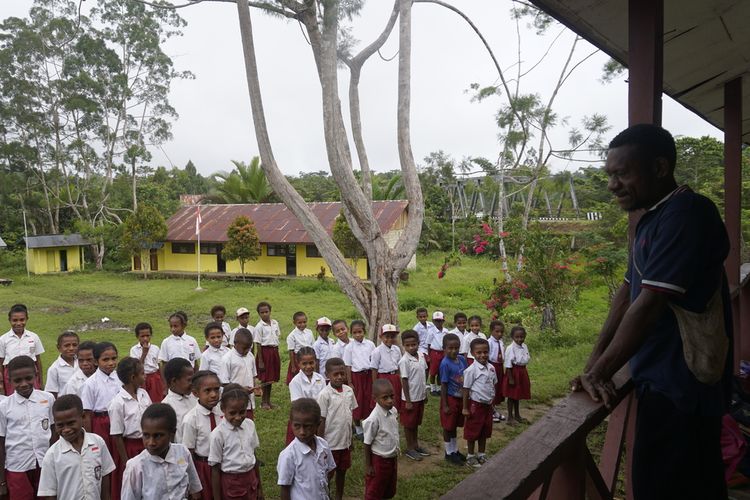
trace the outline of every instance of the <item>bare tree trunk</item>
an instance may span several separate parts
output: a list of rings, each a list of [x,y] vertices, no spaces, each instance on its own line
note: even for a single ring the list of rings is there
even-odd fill
[[[136,167],[136,159],[134,155],[131,161],[132,175],[132,186],[133,208],[134,213],[137,209],[137,190]]]
[[[557,333],[558,327],[556,313],[552,305],[548,304],[544,304],[542,312],[542,321],[540,327],[541,330],[551,330]]]
[[[543,193],[544,195],[548,217],[552,217],[552,211],[550,199],[547,191],[545,190]]]
[[[557,217],[561,217],[561,214],[563,203],[565,197],[565,193],[563,190],[560,195],[560,199],[559,200],[556,214]]]
[[[569,177],[569,183],[570,193],[572,204],[576,214],[576,217],[580,217],[580,212],[576,194],[575,191],[572,173]]]

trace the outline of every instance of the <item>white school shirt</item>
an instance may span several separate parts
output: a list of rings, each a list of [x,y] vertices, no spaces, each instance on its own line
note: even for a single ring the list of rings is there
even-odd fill
[[[78,364],[75,358],[72,365],[63,359],[62,356],[58,356],[57,360],[50,365],[47,372],[47,376],[44,391],[52,393],[59,393],[64,387],[78,368]]]
[[[369,416],[362,423],[364,434],[364,444],[370,445],[372,453],[384,458],[391,458],[397,456],[399,452],[399,434],[398,413],[395,407],[387,411],[377,403]]]
[[[461,353],[466,352],[467,358],[474,359],[473,355],[471,353],[470,345],[472,341],[478,338],[487,340],[485,334],[481,332],[475,334],[469,330],[467,330],[463,338],[462,343],[461,350],[460,348]]]
[[[418,352],[416,357],[408,353],[404,353],[398,364],[400,377],[408,379],[408,384],[411,402],[416,402],[423,401],[426,397],[426,375],[427,365],[424,353]],[[402,399],[406,402],[406,396],[403,390],[403,381],[402,383]]]
[[[190,494],[196,493],[202,490],[202,486],[190,453],[182,444],[171,443],[165,458],[149,454],[148,450],[144,450],[127,462],[122,479],[121,500],[184,500]]]
[[[209,455],[211,430],[210,414],[214,415],[216,427],[218,427],[223,419],[223,415],[219,403],[210,410],[199,404],[198,404],[183,417],[181,442],[190,450],[192,449],[199,456],[207,459]]]
[[[321,375],[325,376],[325,365],[327,360],[333,357],[334,342],[330,338],[324,339],[319,335],[312,347],[315,351],[317,360],[319,364],[319,371]]]
[[[436,351],[443,351],[443,338],[445,334],[450,333],[445,328],[439,329],[433,325],[433,327],[430,331],[428,339],[429,348]]]
[[[377,370],[378,373],[392,373],[398,371],[398,364],[402,355],[400,348],[394,344],[389,348],[385,344],[381,343],[378,347],[375,348],[371,354],[370,364],[370,368]]]
[[[20,337],[16,335],[12,329],[0,336],[0,358],[3,358],[3,365],[6,366],[13,359],[18,356],[23,355],[28,356],[35,360],[37,356],[45,352],[44,348],[38,335],[31,331],[25,329]]]
[[[202,353],[201,364],[201,369],[210,371],[218,375],[221,367],[223,357],[229,352],[229,348],[224,346],[216,348],[210,346]]]
[[[295,438],[279,455],[277,464],[278,486],[290,486],[290,499],[295,500],[329,500],[328,481],[328,473],[336,468],[336,465],[327,442],[322,438],[315,435],[316,447],[313,451],[308,445]]]
[[[223,333],[222,340],[222,347],[229,347],[229,341],[232,337],[232,329],[228,322],[222,321],[221,325]]]
[[[243,473],[252,469],[256,464],[255,450],[260,446],[255,424],[252,420],[246,418],[239,427],[235,427],[225,420],[221,421],[210,435],[210,449],[207,462],[212,466],[220,464],[222,473]]]
[[[253,332],[253,341],[263,346],[279,346],[280,330],[278,322],[272,318],[270,324],[261,320],[257,323]]]
[[[201,359],[201,351],[196,340],[185,332],[182,336],[171,335],[164,339],[161,345],[158,357],[159,361],[167,362],[176,358],[182,358],[188,360],[194,367],[196,360]]]
[[[463,354],[464,355],[468,354],[468,351],[464,350],[464,339],[465,335],[469,333],[469,330],[465,330],[462,334],[457,328],[455,328],[448,333],[450,333],[454,334],[458,337],[460,342],[459,347],[459,354]]]
[[[338,338],[335,344],[334,344],[331,357],[335,357],[343,359],[344,351],[346,347],[351,341],[351,339],[346,344]]]
[[[369,371],[370,367],[370,358],[372,353],[375,349],[374,343],[368,339],[363,339],[361,343],[354,339],[352,339],[347,345],[344,350],[344,359],[345,365],[350,367],[352,372],[356,372]]]
[[[228,344],[229,342],[229,346],[233,346],[234,345],[234,341],[237,331],[242,328],[246,329],[250,332],[252,337],[254,338],[255,333],[255,330],[253,326],[248,324],[248,325],[244,327],[240,325],[232,330],[230,334]]]
[[[314,340],[313,332],[309,329],[300,330],[296,328],[288,334],[286,341],[288,350],[292,350],[296,354],[303,346],[312,347]]]
[[[429,345],[429,335],[431,330],[435,328],[434,323],[427,321],[425,325],[418,321],[413,328],[418,334],[419,338],[419,346],[418,350],[422,353],[427,353]]]
[[[148,352],[143,362],[145,374],[150,374],[159,371],[159,355],[160,351],[159,347],[151,343],[149,346]],[[129,355],[131,357],[140,360],[143,352],[143,348],[140,343],[131,347]]]
[[[326,385],[326,380],[324,376],[314,371],[311,378],[309,378],[300,370],[292,379],[289,384],[290,400],[294,401],[301,398],[310,398],[315,399],[320,392]]]
[[[99,500],[101,496],[101,479],[114,471],[116,467],[104,441],[101,437],[93,433],[89,433],[84,430],[83,441],[80,453],[69,442],[62,438],[58,439],[49,449],[44,458],[39,483],[38,496],[56,497],[62,500]]]
[[[54,398],[50,393],[34,389],[27,399],[15,392],[0,402],[0,437],[5,438],[5,469],[14,472],[24,472],[32,470],[41,465],[45,454],[48,450],[51,436],[51,429],[54,424],[52,409]]]
[[[501,363],[505,349],[502,339],[496,339],[492,336],[488,337],[489,349],[489,361],[495,363]]]
[[[485,404],[492,404],[495,397],[495,385],[498,379],[494,368],[489,362],[484,365],[478,362],[474,362],[464,370],[463,379],[463,387],[470,390],[469,398],[473,401]]]
[[[175,437],[175,442],[178,443],[182,441],[183,420],[186,414],[196,406],[198,401],[196,397],[192,394],[186,396],[178,394],[169,389],[167,394],[161,402],[167,404],[174,409],[177,417],[177,425]]]
[[[83,405],[84,410],[99,412],[108,411],[109,404],[121,389],[122,385],[114,369],[108,376],[98,368],[83,384],[80,390],[80,395]]]
[[[354,391],[348,386],[343,384],[341,393],[328,384],[318,395],[317,400],[321,410],[321,417],[325,419],[325,424],[324,437],[328,443],[331,450],[340,450],[349,448],[352,443],[352,411],[358,407]]]
[[[58,394],[58,397],[69,394],[73,394],[81,396],[81,390],[83,385],[87,379],[86,375],[78,368],[73,374],[66,384]]]
[[[528,364],[530,360],[530,354],[527,345],[524,343],[520,346],[514,341],[510,343],[505,352],[504,363],[504,368],[510,368],[514,365],[524,366]]]
[[[141,418],[146,408],[152,404],[151,398],[145,390],[140,387],[136,392],[137,399],[135,399],[122,387],[117,395],[113,398],[108,407],[108,411],[110,419],[110,435],[122,435],[123,438],[138,439],[142,439]]]
[[[251,388],[255,386],[255,381],[257,373],[255,358],[249,350],[246,356],[241,356],[236,349],[231,349],[222,359],[222,364],[218,376],[222,384],[236,383],[245,388]],[[253,392],[250,392],[250,396],[248,404],[248,409],[255,409]]]

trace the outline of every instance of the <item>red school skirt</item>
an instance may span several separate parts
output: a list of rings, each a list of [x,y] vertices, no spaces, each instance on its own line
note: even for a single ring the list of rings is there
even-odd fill
[[[502,363],[497,363],[491,362],[491,364],[495,369],[496,374],[498,382],[495,385],[495,397],[492,403],[496,405],[505,401],[503,394],[502,386],[504,377],[504,369]]]
[[[117,454],[115,451],[110,433],[110,419],[107,412],[92,412],[91,421],[91,426],[92,432],[100,436],[104,440],[111,455],[114,458]]]
[[[469,407],[470,415],[465,417],[464,430],[464,439],[468,441],[475,441],[482,438],[487,438],[491,437],[492,431],[492,424],[493,408],[491,404],[485,404],[474,401],[469,401]]]
[[[286,384],[289,385],[289,384],[294,377],[299,372],[299,368],[294,366],[293,365],[292,357],[296,355],[295,354],[292,350],[290,353],[290,359],[288,363],[288,367],[286,379]]]
[[[387,373],[378,373],[377,378],[380,379],[385,379],[390,381],[393,387],[394,393],[394,406],[400,413],[402,402],[401,395],[402,391],[400,374],[396,371],[397,372],[391,374]]]
[[[5,471],[6,486],[11,500],[36,500],[41,471],[39,467],[28,471],[20,472]]]
[[[110,476],[111,496],[111,500],[119,500],[120,498],[122,479],[126,463],[122,463],[119,453],[115,450],[112,457],[116,467]],[[123,438],[126,454],[128,460],[136,456],[144,450],[143,440],[140,438]]]
[[[352,416],[354,420],[363,420],[368,417],[374,407],[374,403],[372,399],[372,380],[370,371],[366,370],[358,372],[352,372],[352,383],[358,407],[352,411]]]
[[[194,453],[193,454],[193,458],[194,464],[202,486],[201,496],[202,500],[212,500],[213,496],[212,483],[212,468],[208,462],[208,457],[202,457]]]
[[[152,403],[157,403],[161,402],[164,396],[164,386],[163,379],[160,372],[158,370],[155,372],[146,374],[144,386],[143,388],[148,394],[151,399]]]
[[[351,468],[352,462],[351,453],[351,449],[347,447],[347,448],[336,450],[331,450],[332,455],[337,468],[331,470],[328,474],[329,481],[336,470],[346,471]]]
[[[503,377],[502,392],[506,398],[516,400],[526,400],[531,399],[530,388],[530,381],[526,366],[513,365],[511,369],[514,379],[514,385],[509,385],[509,377]]]
[[[429,374],[431,377],[439,375],[439,370],[440,364],[444,356],[444,351],[438,350],[429,349],[429,360],[430,358],[429,367]]]
[[[397,489],[397,476],[398,464],[397,457],[385,458],[372,454],[372,462],[374,473],[372,476],[365,475],[365,500],[372,500],[389,499],[395,496]]]
[[[250,470],[243,473],[235,473],[221,472],[221,480],[222,500],[228,500],[233,499],[253,500],[257,499],[260,480],[257,465]]]
[[[258,378],[263,382],[278,382],[280,379],[280,359],[278,346],[261,346],[261,350],[258,357],[256,357],[256,367],[258,374]],[[264,370],[261,372],[259,365],[259,360],[262,358],[264,365]]]
[[[285,441],[285,444],[288,445],[295,439],[291,422],[291,419],[289,419],[287,425],[287,429]]]

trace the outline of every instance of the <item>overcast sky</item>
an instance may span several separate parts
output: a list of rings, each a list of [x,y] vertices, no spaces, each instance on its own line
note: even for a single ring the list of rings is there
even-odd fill
[[[247,161],[257,153],[241,50],[236,8],[233,4],[205,2],[180,11],[188,23],[183,36],[169,41],[166,50],[179,70],[190,70],[197,78],[173,82],[170,99],[180,116],[173,126],[174,139],[154,152],[153,165],[184,166],[190,158],[204,175],[231,168],[230,159]],[[495,160],[499,148],[494,114],[505,101],[495,97],[479,103],[472,102],[467,91],[473,82],[489,85],[497,83],[497,72],[482,45],[469,26],[454,13],[433,4],[417,4],[413,6],[412,95],[411,119],[413,152],[418,162],[432,151],[442,150],[457,159],[480,156]],[[280,168],[287,174],[328,169],[322,127],[320,88],[310,48],[296,23],[253,12],[255,39],[264,102],[271,139]],[[581,64],[559,93],[555,110],[570,121],[570,127],[559,127],[552,136],[554,148],[567,148],[567,129],[593,113],[606,114],[612,127],[608,139],[627,124],[627,85],[624,77],[605,85],[599,82],[603,63],[609,58],[600,52]],[[360,87],[364,134],[372,167],[380,171],[397,169],[396,126],[397,57],[388,62],[375,55],[365,66]],[[509,16],[511,0],[452,0],[453,4],[465,11],[485,35],[509,78],[515,75],[517,55],[515,22]],[[547,101],[574,35],[565,29],[543,63],[523,78],[523,92],[537,92]],[[663,125],[675,135],[711,135],[721,138],[721,132],[665,96]],[[393,5],[389,0],[370,0],[353,27],[353,35],[367,45],[381,31]],[[521,57],[524,70],[531,67],[565,28],[553,25],[546,36],[538,36],[522,25]],[[0,0],[0,18],[26,15],[33,0]],[[381,51],[385,59],[397,54],[397,29]],[[343,69],[339,73],[342,100],[346,109],[348,73]],[[579,43],[576,62],[596,49],[585,41]],[[581,164],[560,160],[553,163],[552,170],[577,169]],[[83,2],[85,11],[94,1]]]

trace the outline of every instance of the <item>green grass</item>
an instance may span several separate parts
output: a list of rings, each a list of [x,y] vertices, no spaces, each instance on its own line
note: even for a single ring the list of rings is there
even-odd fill
[[[259,301],[269,301],[273,306],[273,316],[280,322],[283,335],[292,330],[291,315],[298,310],[305,311],[311,320],[321,316],[351,320],[357,318],[356,310],[333,282],[320,283],[316,280],[287,280],[270,283],[247,283],[203,280],[204,291],[195,292],[195,281],[179,279],[144,279],[133,275],[85,272],[68,275],[40,276],[4,275],[15,280],[11,287],[0,287],[0,308],[7,311],[14,302],[26,303],[30,309],[29,329],[39,334],[47,351],[43,356],[44,370],[56,357],[55,341],[58,334],[67,329],[78,331],[82,340],[108,340],[114,342],[123,355],[136,342],[131,328],[140,321],[149,321],[154,327],[156,343],[168,336],[167,316],[176,310],[185,310],[189,316],[188,332],[200,340],[203,326],[210,320],[209,311],[214,304],[224,304],[230,312],[242,306],[252,310]],[[569,380],[580,372],[607,311],[607,287],[597,285],[583,291],[574,312],[563,316],[560,334],[539,334],[537,320],[528,310],[513,309],[526,319],[529,334],[527,340],[532,358],[529,369],[532,386],[532,404],[548,404],[567,393]],[[498,272],[497,264],[484,259],[464,258],[462,265],[450,269],[443,280],[436,278],[444,257],[441,253],[418,257],[419,267],[399,289],[400,307],[399,321],[402,329],[415,323],[415,309],[420,306],[445,311],[449,327],[457,310],[490,318],[483,303]],[[276,459],[284,444],[289,398],[287,386],[281,383],[274,386],[272,397],[279,409],[258,412],[256,419],[261,445],[258,455],[266,465],[261,469],[266,498],[277,498]],[[403,459],[400,464],[407,472],[399,480],[399,497],[413,499],[434,498],[447,491],[470,472],[445,465],[440,460],[428,463],[408,464]],[[430,399],[419,437],[440,455],[441,437],[436,398]],[[347,475],[346,496],[356,498],[362,496],[364,472],[361,443],[355,442],[353,467]],[[524,429],[501,427],[488,444],[488,452],[495,453]],[[286,373],[287,354],[282,341],[282,380]],[[101,323],[102,317],[108,317],[111,322]],[[258,319],[253,313],[251,323]]]

